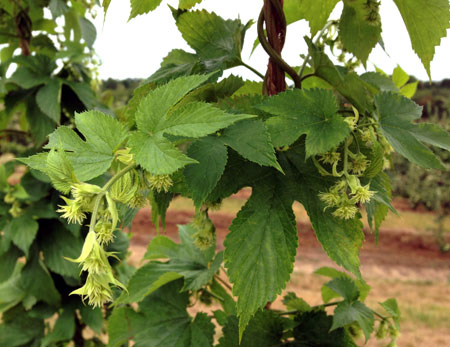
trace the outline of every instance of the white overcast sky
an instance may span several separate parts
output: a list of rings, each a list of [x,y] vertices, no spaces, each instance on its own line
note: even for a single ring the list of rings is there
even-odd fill
[[[106,20],[103,25],[103,14],[99,13],[95,21],[98,33],[95,49],[101,61],[100,78],[105,79],[109,77],[120,79],[131,78],[146,78],[158,69],[163,58],[171,49],[180,48],[191,51],[179,33],[167,4],[177,7],[178,0],[165,0],[155,12],[139,16],[128,22],[130,10],[129,0],[112,0],[107,15]],[[368,70],[374,70],[374,64],[389,74],[398,63],[407,73],[423,80],[428,80],[427,74],[419,59],[412,50],[406,29],[399,13],[393,1],[381,1],[382,35],[389,57],[378,45],[369,56]],[[256,21],[263,0],[204,0],[195,8],[203,8],[217,13],[227,19],[239,18],[244,22],[252,19]],[[307,50],[302,36],[309,34],[309,25],[303,20],[288,26],[286,43],[282,55],[290,65],[297,66],[301,64],[300,54]],[[447,30],[447,37],[441,40],[441,46],[437,47],[434,59],[431,65],[431,75],[434,82],[450,77],[450,30]],[[247,31],[242,57],[245,62],[264,73],[267,63],[267,56],[261,47],[257,48],[250,58],[250,53],[252,45],[256,37],[256,24]],[[257,76],[243,67],[231,69],[231,73],[242,76],[247,79],[258,80]],[[342,3],[338,3],[330,18],[338,18],[342,9]]]

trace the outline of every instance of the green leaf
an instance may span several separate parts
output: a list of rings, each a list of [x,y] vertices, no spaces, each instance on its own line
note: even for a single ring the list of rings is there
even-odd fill
[[[305,312],[295,317],[294,321],[298,325],[294,328],[293,335],[297,346],[310,346],[333,347],[337,346],[348,347],[357,347],[351,336],[346,329],[340,328],[330,331],[331,325],[332,327],[333,318],[324,311],[320,310],[316,311]]]
[[[378,12],[378,5],[372,5],[375,9],[367,5],[367,1],[363,0],[357,0],[355,1],[344,1],[344,8],[339,23],[339,31],[340,39],[345,49],[354,54],[365,66],[369,55],[372,50],[381,39],[381,23]]]
[[[343,277],[347,278],[355,284],[358,292],[359,292],[359,300],[364,301],[370,292],[371,288],[364,280],[359,278],[355,279],[351,277],[346,273],[329,267],[322,267],[317,270],[314,273],[318,275],[325,276],[334,279]],[[322,298],[324,303],[328,303],[332,299],[337,297],[340,295],[336,291],[329,287],[324,285],[321,289],[322,294]]]
[[[285,0],[284,5],[284,11],[288,25],[301,19],[306,19],[309,23],[312,38],[320,30],[324,27],[332,11],[339,0],[324,0],[320,1],[312,0],[304,0],[300,1],[296,0]]]
[[[112,152],[118,149],[118,148],[125,139],[127,135],[126,131],[122,124],[110,116],[97,111],[90,111],[86,112],[75,114],[75,123],[78,130],[82,133],[86,140],[86,142],[99,151],[107,152],[108,150]]]
[[[215,326],[212,322],[210,317],[206,313],[198,312],[190,327],[191,331],[190,346],[201,347],[208,347],[213,346],[214,340]]]
[[[372,97],[378,92],[377,88],[366,82],[353,72],[349,72],[344,68],[334,65],[328,56],[324,52],[323,50],[317,47],[307,38],[305,38],[309,48],[309,53],[312,59],[312,67],[316,76],[326,81],[332,86],[343,96],[360,111],[371,111],[373,108],[373,101]]]
[[[222,135],[220,138],[224,143],[232,148],[245,158],[260,165],[267,166],[271,166],[282,172],[281,168],[277,161],[269,133],[264,123],[260,120],[249,120],[247,121],[240,122],[224,130]]]
[[[45,336],[43,340],[41,346],[45,347],[49,345],[64,341],[68,341],[72,339],[75,333],[75,313],[74,309],[69,307],[65,307],[59,316],[51,332]]]
[[[302,298],[298,298],[294,292],[290,292],[285,295],[283,299],[283,303],[289,311],[290,310],[295,310],[301,312],[306,312],[311,310],[311,306],[303,299]]]
[[[412,133],[414,137],[418,140],[429,144],[435,146],[439,147],[448,151],[450,151],[450,134],[438,125],[430,123],[419,123],[414,127],[414,131]]]
[[[373,331],[374,321],[374,316],[372,311],[366,306],[362,303],[358,301],[352,302],[345,301],[338,304],[334,312],[333,320],[333,324],[330,330],[332,331],[338,328],[357,322],[364,333],[366,341],[368,340],[370,336]]]
[[[10,223],[6,226],[5,230],[5,234],[9,236],[14,244],[25,253],[26,256],[28,256],[29,249],[35,238],[39,228],[39,226],[37,222],[27,214],[24,214],[16,218],[13,218]]]
[[[179,108],[173,112],[167,117],[159,122],[153,130],[154,133],[165,133],[173,135],[191,137],[195,138],[205,136],[230,125],[237,121],[254,117],[253,115],[242,115],[228,114],[218,108],[214,107],[207,103],[193,102]]]
[[[6,315],[3,315],[2,320],[2,324],[0,324],[0,345],[3,346],[13,347],[20,346],[32,346],[34,342],[39,341],[44,335],[45,324],[43,320],[29,317],[27,313],[19,308],[15,313],[11,319],[7,319]]]
[[[145,14],[157,8],[160,4],[162,0],[130,0],[131,10],[131,12],[128,20],[130,20],[135,17],[142,14]]]
[[[134,336],[135,346],[139,347],[148,346],[163,346],[210,347],[213,340],[214,332],[214,327],[209,318],[202,313],[198,313],[193,323],[186,311],[186,307],[189,302],[189,294],[186,292],[180,292],[182,281],[176,281],[168,284],[146,298],[139,306],[141,312],[140,317],[131,320],[131,327],[135,333]]]
[[[194,49],[201,60],[207,62],[209,69],[217,69],[230,68],[241,64],[241,54],[245,33],[252,23],[251,21],[244,25],[238,20],[226,20],[215,14],[203,10],[182,13],[177,20],[177,26],[183,37],[189,45]]]
[[[386,91],[399,92],[399,90],[392,80],[389,77],[378,72],[366,72],[360,76],[361,79],[375,87],[381,91]]]
[[[168,111],[184,97],[188,93],[208,80],[212,75],[191,75],[193,76],[180,77],[165,84],[149,92],[149,93],[145,98],[141,100],[137,108],[136,115],[136,121],[138,129],[144,132],[148,132],[153,133],[160,122],[163,122]]]
[[[8,81],[16,84],[25,89],[33,88],[42,84],[49,83],[50,77],[39,72],[34,71],[29,68],[21,66],[16,70]]]
[[[412,98],[415,94],[416,93],[419,81],[414,81],[416,82],[409,83],[404,86],[400,89],[400,93],[404,96],[408,98]]]
[[[142,301],[145,297],[166,284],[184,276],[175,272],[169,272],[167,268],[161,263],[151,262],[139,268],[130,279],[127,285],[128,293],[124,292],[122,294],[115,302],[116,305],[126,303],[138,302]]]
[[[130,322],[139,319],[139,315],[134,310],[129,307],[116,307],[112,312],[108,319],[108,345],[112,347],[116,347],[123,346],[134,334]]]
[[[233,285],[233,294],[238,296],[237,311],[240,321],[239,326],[240,337],[251,317],[269,301],[273,301],[285,286],[293,269],[293,262],[295,257],[297,245],[297,230],[291,204],[282,198],[272,182],[258,186],[254,187],[252,195],[233,221],[229,233],[224,241],[225,251],[225,265],[228,270],[228,276]]]
[[[68,158],[72,165],[76,177],[82,181],[86,181],[96,177],[102,174],[108,170],[114,157],[114,153],[128,136],[124,126],[115,119],[98,111],[89,111],[80,114],[76,114],[75,121],[77,127],[86,140],[84,141],[70,128],[63,126],[54,131],[49,137],[49,142],[44,148],[51,148],[64,149]]]
[[[400,154],[412,162],[426,168],[444,169],[440,160],[434,155],[432,151],[422,144],[419,140],[430,143],[434,143],[438,142],[441,146],[447,146],[449,138],[437,126],[433,127],[425,126],[420,127],[410,122],[421,117],[421,107],[409,99],[399,95],[386,92],[382,92],[374,98],[377,109],[380,127],[383,134],[395,150]],[[437,133],[439,137],[436,141],[432,136]],[[447,142],[441,143],[441,139]]]
[[[61,110],[60,106],[61,100],[61,82],[57,79],[51,79],[50,81],[39,89],[36,95],[36,100],[37,104],[43,113],[44,113],[52,120],[59,125],[60,120],[60,116]]]
[[[197,4],[202,2],[202,0],[179,0],[179,4],[178,7],[179,9],[183,9],[185,10],[189,9],[193,7]]]
[[[0,255],[0,283],[1,283],[9,279],[13,272],[16,266],[17,260],[21,255],[22,254],[19,250],[19,249],[13,246],[10,246],[8,250],[4,253]]]
[[[22,271],[21,284],[27,294],[33,295],[37,300],[41,300],[51,305],[58,305],[61,299],[60,295],[55,286],[52,278],[46,267],[39,258],[39,253],[34,249],[32,256],[28,260]]]
[[[79,306],[81,317],[83,322],[87,325],[94,331],[98,334],[101,334],[104,322],[104,320],[101,308],[97,307],[98,308],[92,308],[91,306],[83,304]]]
[[[49,7],[50,10],[53,18],[56,18],[66,13],[69,9],[68,5],[62,0],[50,0]]]
[[[394,0],[399,10],[408,31],[411,41],[412,47],[421,60],[431,80],[430,63],[433,58],[435,51],[435,46],[439,45],[442,38],[446,36],[446,31],[450,26],[450,3],[446,0]]]
[[[222,142],[215,138],[207,137],[191,144],[188,149],[187,153],[189,157],[198,161],[198,164],[190,165],[185,168],[183,172],[186,179],[186,182],[194,200],[195,206],[199,207],[206,199],[216,185],[223,173],[227,162],[227,149]]]
[[[281,346],[282,344],[284,318],[269,310],[265,310],[257,313],[250,321],[240,340],[239,329],[239,323],[236,316],[229,316],[227,322],[223,328],[223,335],[219,341],[219,347],[233,347],[237,346],[246,347],[273,346]]]
[[[289,145],[299,138],[302,134],[306,134],[306,157],[326,152],[340,144],[350,133],[350,129],[343,117],[338,114],[338,108],[337,101],[331,91],[320,89],[311,89],[306,91],[295,89],[295,90],[284,92],[270,98],[265,102],[259,106],[260,109],[278,116],[269,119],[266,123],[275,146],[280,146]]]
[[[325,284],[328,288],[332,290],[338,294],[346,300],[352,302],[358,299],[360,295],[360,293],[356,285],[352,279],[347,276],[343,277],[337,277]]]
[[[209,288],[213,294],[214,294],[218,297],[221,298],[220,303],[223,309],[223,314],[224,312],[225,317],[231,315],[236,315],[236,303],[232,296],[228,293],[226,289],[215,279],[214,278],[212,282],[209,286]]]
[[[66,155],[65,152],[53,149],[48,153],[46,167],[44,173],[48,175],[54,187],[58,190],[65,194],[71,191],[72,184],[77,181],[73,173],[73,168]]]
[[[310,160],[304,161],[304,146],[299,145],[292,148],[280,162],[287,176],[281,183],[285,184],[294,198],[303,205],[310,219],[317,238],[328,255],[333,260],[338,264],[354,274],[358,277],[362,277],[359,270],[359,251],[362,245],[364,239],[363,226],[359,219],[346,220],[335,218],[329,210],[325,210],[325,207],[318,197],[319,192],[326,190],[332,183],[318,173],[316,169]]]
[[[64,80],[63,83],[71,88],[71,89],[77,96],[87,109],[91,109],[99,105],[95,95],[87,82],[77,82],[66,80]]]
[[[56,128],[56,123],[49,117],[44,113],[41,110],[34,99],[35,98],[28,98],[27,102],[26,113],[26,118],[28,122],[29,128],[34,140],[36,148],[44,143],[47,139],[47,136]]]
[[[14,267],[13,272],[7,281],[0,283],[0,313],[6,312],[11,308],[15,306],[23,300],[26,294],[21,286],[20,280],[21,270],[24,264],[18,263]],[[0,330],[2,326],[0,323]],[[0,337],[1,340],[1,334]]]
[[[97,35],[96,29],[93,23],[87,19],[83,17],[79,17],[79,23],[81,30],[81,34],[86,44],[91,49],[96,39],[96,35]]]
[[[171,259],[167,263],[151,262],[138,269],[127,284],[128,294],[124,292],[115,304],[137,302],[141,301],[148,295],[167,283],[184,276],[184,285],[183,290],[197,290],[212,280],[213,276],[218,270],[222,261],[222,254],[220,253],[212,260],[213,254],[209,254],[198,249],[194,244],[194,235],[197,230],[191,226],[179,226],[179,234],[181,243],[177,244],[164,236],[158,236],[150,243],[144,259],[158,259],[167,258]]]
[[[76,259],[81,252],[83,243],[80,239],[73,236],[71,232],[58,223],[52,223],[50,228],[43,234],[39,241],[44,255],[44,261],[48,268],[52,271],[63,276],[69,276],[75,278],[79,278],[80,269],[78,265],[63,258],[66,257]]]
[[[175,49],[170,51],[161,64],[161,68],[151,75],[144,83],[150,83],[154,82],[158,84],[165,83],[169,81],[178,77],[184,76],[188,76],[197,73],[206,72],[205,66],[200,63],[200,60],[196,54],[189,53],[183,50],[179,49]]]
[[[104,10],[104,16],[106,19],[106,16],[111,0],[103,0],[102,2],[102,6]]]
[[[136,162],[149,172],[156,175],[167,174],[171,174],[189,164],[197,163],[197,161],[188,157],[178,149],[168,140],[162,136],[150,136],[143,132],[136,132],[130,136],[128,143],[135,158]]]
[[[380,304],[389,314],[393,319],[397,329],[400,329],[400,323],[401,313],[396,299],[392,298],[390,298],[385,301],[380,303]]]
[[[409,79],[409,76],[398,64],[397,67],[393,70],[392,79],[392,80],[398,89],[402,87],[407,83]]]

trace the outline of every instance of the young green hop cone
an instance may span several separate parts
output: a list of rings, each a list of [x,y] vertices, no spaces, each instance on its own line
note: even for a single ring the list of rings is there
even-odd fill
[[[81,296],[83,301],[87,299],[89,304],[95,307],[97,306],[101,307],[104,304],[112,300],[112,292],[110,284],[117,286],[126,290],[122,283],[115,279],[110,265],[108,261],[108,257],[114,254],[110,252],[106,252],[97,240],[97,237],[94,231],[90,231],[87,236],[80,255],[77,259],[66,258],[67,260],[82,264],[82,271],[87,271],[88,275],[84,286],[70,293],[70,295],[77,294]]]

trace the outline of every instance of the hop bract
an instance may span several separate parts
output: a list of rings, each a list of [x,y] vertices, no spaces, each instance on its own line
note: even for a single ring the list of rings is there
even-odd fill
[[[158,191],[156,192],[160,192],[162,191],[167,192],[173,184],[173,182],[170,176],[168,175],[147,175],[147,178],[152,189]]]
[[[67,219],[69,223],[74,223],[81,224],[82,222],[86,217],[82,210],[82,207],[79,201],[74,200],[61,196],[61,197],[66,203],[66,205],[59,205],[60,209],[57,210],[57,212],[62,213],[62,217]]]

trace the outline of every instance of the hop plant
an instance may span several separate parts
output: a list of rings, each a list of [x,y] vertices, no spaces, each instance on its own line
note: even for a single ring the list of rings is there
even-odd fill
[[[135,164],[135,160],[134,159],[133,154],[130,153],[130,148],[126,148],[124,149],[120,149],[115,152],[115,153],[117,160],[126,165],[130,165]]]
[[[347,123],[351,130],[354,130],[356,126],[357,122],[357,121],[356,117],[346,117],[345,116],[344,121]]]
[[[354,195],[355,201],[361,203],[365,203],[369,202],[374,195],[375,193],[374,191],[370,191],[369,188],[369,184],[365,185],[367,186],[361,186],[357,187],[355,192]]]
[[[354,218],[356,214],[359,210],[357,207],[352,204],[348,203],[344,203],[338,207],[333,213],[334,216],[345,220]]]
[[[325,209],[329,207],[335,207],[339,205],[341,198],[338,192],[336,191],[331,190],[328,192],[323,192],[319,193],[319,199],[325,203],[326,204],[326,208]]]
[[[12,204],[12,205],[8,212],[10,213],[13,218],[15,218],[19,217],[22,213],[23,209],[22,211],[21,205],[19,201],[15,200]]]
[[[376,335],[375,335],[377,339],[383,339],[387,337],[389,329],[388,323],[387,321],[383,319],[379,324],[377,329],[376,331]]]
[[[351,172],[356,175],[362,175],[367,168],[369,163],[369,162],[364,154],[358,153],[353,159],[351,163]]]
[[[65,201],[66,205],[58,205],[60,208],[56,211],[63,214],[60,216],[64,218],[70,223],[82,224],[83,220],[87,217],[86,216],[83,212],[81,203],[78,201],[74,199],[70,199],[66,197],[62,196],[60,197]]]
[[[113,253],[105,251],[98,241],[96,233],[94,231],[90,231],[87,236],[84,243],[80,257],[76,259],[65,258],[76,263],[80,263],[83,271],[87,271],[88,275],[84,286],[70,293],[70,295],[77,294],[81,296],[83,301],[87,299],[89,304],[95,307],[100,307],[112,300],[112,292],[110,284],[126,289],[118,280],[117,281],[114,277],[111,266],[108,261],[108,257],[113,255]]]
[[[196,247],[202,250],[205,250],[209,248],[214,244],[215,240],[215,228],[213,224],[207,215],[207,211],[202,211],[197,213],[193,220],[192,225],[198,230],[194,235],[194,243]]]
[[[101,245],[106,245],[110,243],[114,240],[114,231],[112,223],[107,219],[100,219],[95,226],[95,231],[97,235],[98,240]]]
[[[110,190],[111,197],[115,200],[124,204],[129,203],[134,197],[139,187],[139,184],[137,184],[138,177],[137,172],[134,170],[125,174],[117,181],[113,184]]]
[[[167,192],[173,184],[173,182],[170,176],[168,175],[157,175],[147,174],[147,179],[149,183],[150,188],[157,191],[158,193],[162,191]]]
[[[340,161],[340,153],[336,151],[330,151],[321,155],[321,156],[319,160],[326,164],[330,164],[332,165]]]

